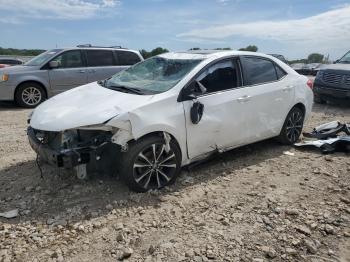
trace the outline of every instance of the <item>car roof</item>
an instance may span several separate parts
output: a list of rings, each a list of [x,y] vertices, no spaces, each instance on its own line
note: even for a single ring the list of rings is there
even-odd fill
[[[137,54],[140,55],[139,51],[126,48],[118,47],[108,47],[90,46],[92,47],[86,46],[76,46],[78,47],[74,47],[58,48],[54,50],[58,50],[64,51],[71,50],[114,50],[123,51],[132,52]]]
[[[173,52],[165,53],[158,56],[169,59],[200,59],[204,60],[214,58],[222,58],[228,56],[237,56],[241,55],[258,56],[262,57],[271,58],[271,56],[261,53],[245,51],[225,50],[193,50],[189,51],[177,52]]]

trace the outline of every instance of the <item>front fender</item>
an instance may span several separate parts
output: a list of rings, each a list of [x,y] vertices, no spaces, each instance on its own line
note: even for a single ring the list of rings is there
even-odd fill
[[[182,153],[183,163],[187,161],[186,131],[184,118],[183,114],[170,114],[168,115],[160,113],[151,113],[144,110],[135,110],[135,111],[126,113],[118,116],[112,119],[105,124],[119,129],[114,136],[114,142],[122,146],[126,146],[124,145],[131,140],[137,140],[149,134],[154,133],[165,132],[171,135],[176,140],[180,147]]]
[[[45,88],[49,98],[52,94],[48,77],[40,77],[33,75],[24,75],[22,76],[17,76],[16,80],[13,84],[16,88],[20,85],[26,82],[36,82],[40,84]]]

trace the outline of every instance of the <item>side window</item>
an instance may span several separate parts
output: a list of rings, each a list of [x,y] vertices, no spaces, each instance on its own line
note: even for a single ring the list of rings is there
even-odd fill
[[[141,61],[138,55],[132,52],[126,51],[116,51],[118,59],[118,65],[133,65]]]
[[[78,50],[74,50],[72,51],[68,51],[58,56],[51,61],[57,61],[59,66],[59,68],[73,68],[82,67],[84,66],[82,60],[81,52]]]
[[[264,58],[254,57],[248,57],[242,56],[241,59],[244,75],[244,79],[245,85],[252,85],[265,83],[275,81],[277,80],[277,76],[275,67],[273,62],[269,60]]]
[[[240,86],[239,81],[238,74],[238,70],[236,64],[233,60],[224,60],[226,61],[219,62],[211,66],[202,73],[197,79],[207,90],[207,93],[211,93],[234,88]]]
[[[277,78],[280,79],[284,77],[287,73],[281,68],[276,64],[275,65],[277,76]]]
[[[113,52],[108,50],[86,50],[87,60],[88,67],[110,66],[116,65],[115,64],[114,59]]]

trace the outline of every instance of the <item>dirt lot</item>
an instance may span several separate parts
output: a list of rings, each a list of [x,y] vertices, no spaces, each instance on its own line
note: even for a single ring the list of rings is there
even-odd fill
[[[350,261],[350,156],[340,152],[326,157],[315,151],[300,151],[280,145],[272,140],[259,143],[228,152],[190,170],[184,170],[175,185],[162,191],[143,194],[132,193],[115,178],[103,176],[94,177],[87,181],[81,181],[62,171],[44,166],[42,179],[35,161],[36,157],[26,141],[26,117],[29,111],[16,108],[12,105],[5,104],[0,106],[0,212],[19,208],[19,217],[10,220],[0,219],[0,261],[114,261],[118,260],[141,261],[290,261]],[[336,105],[316,105],[305,129],[309,130],[316,125],[336,119],[350,123],[350,108]],[[294,152],[294,156],[285,155],[285,151]]]

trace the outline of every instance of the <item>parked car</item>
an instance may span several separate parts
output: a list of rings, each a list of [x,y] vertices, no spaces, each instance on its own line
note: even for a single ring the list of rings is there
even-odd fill
[[[304,73],[305,67],[306,64],[300,63],[299,63],[296,63],[289,65],[298,73],[302,75],[307,75]]]
[[[274,57],[275,57],[280,60],[286,64],[288,64],[288,62],[284,56],[279,54],[268,54],[270,55]]]
[[[110,77],[114,74],[129,67],[129,66],[144,60],[139,52],[118,47],[96,47],[89,45],[81,45],[74,48],[55,49],[47,51],[37,56],[21,66],[7,67],[0,70],[0,100],[15,100],[20,106],[30,108],[37,106],[46,99],[62,92],[81,85]]]
[[[341,58],[333,64],[327,65],[323,65],[318,72],[315,79],[314,84],[314,99],[316,103],[324,103],[328,100],[339,99],[346,100],[350,100],[350,51]]]
[[[291,65],[291,66],[294,70],[300,74],[310,76],[316,76],[317,72],[323,67],[323,64],[319,63],[304,64],[302,63],[295,63]]]
[[[301,72],[300,73],[304,75],[312,76],[316,76],[317,72],[318,72],[322,65],[321,63],[312,63],[308,64],[304,64],[304,65]]]
[[[274,57],[258,53],[234,51],[212,52],[167,53],[146,60],[118,73],[109,79],[82,86],[53,97],[37,107],[29,117],[28,137],[31,146],[40,156],[42,160],[58,167],[75,168],[78,177],[83,178],[92,171],[118,173],[130,189],[140,192],[161,188],[174,182],[182,166],[201,160],[216,152],[221,152],[261,140],[276,137],[284,144],[292,144],[297,141],[302,130],[304,121],[310,115],[313,99],[310,82],[305,76],[301,76],[284,63]]]
[[[19,59],[15,58],[0,58],[0,68],[2,68],[12,66],[19,65],[23,64],[23,61]]]

